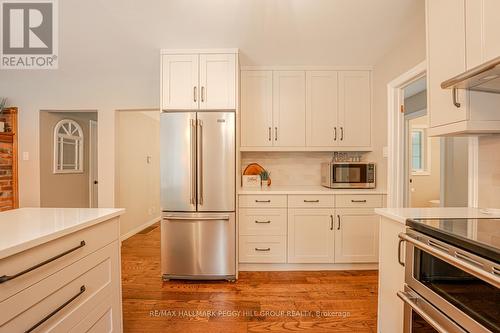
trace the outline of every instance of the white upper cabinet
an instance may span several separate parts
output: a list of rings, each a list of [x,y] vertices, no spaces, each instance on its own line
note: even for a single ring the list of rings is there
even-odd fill
[[[441,83],[491,59],[500,56],[500,23],[496,14],[500,8],[500,2],[496,0],[444,0],[436,1],[426,0],[427,51],[427,89],[429,121],[429,134],[433,136],[491,133],[500,131],[500,114],[497,109],[500,102],[500,95],[469,91],[462,89],[441,89]]]
[[[248,147],[265,147],[272,146],[274,140],[272,134],[272,107],[273,99],[272,92],[272,71],[242,71],[241,76],[241,145]]]
[[[282,147],[305,147],[305,71],[275,71],[273,74],[273,109],[274,145]]]
[[[379,228],[379,223],[380,217],[374,213],[373,209],[338,209],[336,213],[335,240],[335,263],[363,263],[378,262]]]
[[[339,113],[338,122],[339,136],[337,141],[340,146],[351,147],[367,147],[371,145],[371,86],[370,73],[366,71],[343,71],[339,73]]]
[[[170,109],[179,110],[183,110],[198,109],[198,73],[199,55],[190,55],[176,54],[174,55],[162,55],[162,109],[166,110]]]
[[[231,109],[236,109],[236,102],[235,104],[236,97],[235,89],[236,71],[236,54],[201,54],[199,63],[200,73],[200,109],[210,109],[214,110]]]
[[[176,50],[163,50],[161,58],[161,110],[232,110],[236,109],[236,95],[237,53],[221,53],[210,51],[206,53],[196,53],[192,51],[186,50],[185,54]]]
[[[371,113],[371,72],[367,70],[340,71],[334,70],[252,70],[241,71],[241,149],[249,151],[267,150],[272,151],[319,151],[348,150],[371,151],[371,143],[372,120]]]
[[[306,74],[306,142],[307,146],[318,147],[332,147],[336,146],[339,138],[338,119],[338,71],[308,71]]]

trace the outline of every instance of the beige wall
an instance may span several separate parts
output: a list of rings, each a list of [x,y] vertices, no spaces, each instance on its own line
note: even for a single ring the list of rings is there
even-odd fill
[[[410,207],[430,207],[431,205],[430,200],[440,200],[440,161],[441,157],[440,150],[440,138],[433,137],[428,139],[428,146],[430,150],[430,167],[428,170],[428,174],[416,175],[411,174],[412,183],[410,185]],[[410,120],[409,125],[410,130],[415,127],[424,126],[428,124],[428,117],[424,116]],[[411,131],[409,131],[410,154],[411,157]]]
[[[89,120],[97,120],[96,112],[40,112],[40,206],[45,207],[89,207]],[[53,174],[54,148],[54,130],[56,123],[63,119],[71,119],[75,121],[82,127],[84,138],[84,158],[83,173],[65,174]]]
[[[117,117],[117,206],[126,209],[126,213],[120,218],[120,227],[122,236],[135,230],[139,227],[149,222],[159,220],[160,214],[160,181],[159,158],[160,151],[159,144],[159,111],[119,111]],[[148,156],[152,157],[148,163]]]
[[[500,208],[500,135],[492,135],[490,136],[484,136],[479,138],[479,206],[483,208]]]

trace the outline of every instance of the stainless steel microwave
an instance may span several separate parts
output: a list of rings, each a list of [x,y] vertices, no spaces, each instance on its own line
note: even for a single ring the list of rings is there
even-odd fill
[[[321,164],[321,183],[324,187],[342,189],[355,188],[375,188],[376,168],[375,163],[359,162],[330,162]]]

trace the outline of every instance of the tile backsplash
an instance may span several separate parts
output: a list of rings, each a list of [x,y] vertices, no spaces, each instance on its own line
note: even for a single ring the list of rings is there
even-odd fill
[[[332,160],[333,152],[243,152],[241,162],[242,172],[249,163],[258,163],[271,173],[272,184],[280,186],[287,185],[321,185],[320,164],[323,162],[328,162]]]

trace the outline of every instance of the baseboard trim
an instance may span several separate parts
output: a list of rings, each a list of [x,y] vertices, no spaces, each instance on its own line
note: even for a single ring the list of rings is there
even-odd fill
[[[376,263],[338,264],[257,264],[239,263],[239,271],[317,271],[322,270],[326,271],[347,270],[378,270],[378,264]]]
[[[123,235],[120,236],[120,241],[122,242],[127,239],[141,231],[146,228],[160,221],[162,217],[158,216],[149,221],[145,222],[145,223],[138,226],[134,228],[128,232]]]

